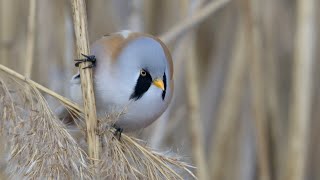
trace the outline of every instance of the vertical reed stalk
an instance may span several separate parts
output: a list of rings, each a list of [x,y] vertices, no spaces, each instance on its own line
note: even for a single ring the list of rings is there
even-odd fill
[[[251,81],[253,96],[253,100],[252,104],[255,122],[256,132],[257,155],[258,163],[259,174],[258,176],[260,180],[270,180],[270,166],[269,159],[270,161],[269,152],[269,138],[267,133],[268,131],[268,124],[266,121],[265,103],[264,92],[263,72],[262,63],[263,58],[262,55],[262,43],[260,30],[261,24],[259,17],[257,6],[258,2],[255,0],[243,0],[243,13],[245,17],[246,21],[246,26],[248,29],[248,33],[252,36],[249,36],[248,46],[247,53],[250,60],[251,58],[251,68],[250,77]]]
[[[29,0],[29,12],[28,21],[27,40],[26,52],[25,69],[25,76],[29,78],[31,77],[33,60],[34,60],[34,55],[35,37],[35,31],[36,27],[35,26],[36,18],[36,14],[37,0]]]
[[[143,32],[144,31],[144,27],[143,6],[143,1],[141,0],[132,0],[130,1],[131,13],[129,17],[128,16],[129,20],[129,26],[131,30],[139,32]]]
[[[189,130],[191,137],[192,151],[196,166],[197,166],[197,174],[200,180],[204,180],[208,179],[208,174],[207,165],[205,157],[204,143],[203,132],[203,122],[200,116],[199,90],[198,88],[199,86],[198,82],[197,61],[195,49],[195,35],[193,32],[189,37],[189,42],[188,53],[188,59],[186,62],[186,75],[185,77],[186,83],[188,107],[189,121]]]
[[[186,86],[187,100],[188,110],[187,110],[189,118],[188,119],[188,127],[191,139],[191,146],[192,152],[194,159],[194,161],[197,167],[197,175],[199,179],[204,180],[209,179],[207,162],[205,156],[204,129],[203,124],[203,120],[200,116],[200,97],[199,90],[198,63],[199,58],[197,57],[196,46],[196,35],[195,31],[191,31],[187,36],[188,45],[187,49],[188,49],[186,65],[185,66],[185,82]],[[188,8],[188,15],[192,15],[196,10],[199,10],[203,1],[199,0],[200,1],[185,1]]]
[[[292,98],[289,114],[290,121],[289,126],[289,138],[287,162],[285,179],[290,180],[300,180],[306,178],[306,161],[308,152],[309,130],[311,108],[312,80],[312,68],[315,55],[316,33],[315,28],[316,0],[297,0],[297,18],[296,27],[297,29],[295,38],[294,59],[293,71]]]
[[[92,72],[91,68],[82,69],[87,66],[91,63],[86,62],[80,64],[79,71],[80,69],[81,83],[84,105],[84,109],[87,128],[87,136],[89,157],[95,160],[99,160],[100,146],[99,137],[97,131],[96,133],[97,127],[97,120],[95,100],[93,85]],[[85,0],[71,0],[72,4],[74,25],[76,41],[77,52],[78,58],[83,58],[80,53],[86,54],[90,54],[89,50],[87,26],[87,18]],[[97,162],[93,161],[94,165]]]
[[[0,31],[0,63],[7,65],[9,64],[9,52],[10,46],[12,42],[13,26],[14,16],[12,12],[13,12],[14,2],[9,0],[1,0],[0,3],[0,16],[1,20]]]
[[[279,83],[279,63],[277,57],[276,36],[275,38],[276,30],[276,26],[275,26],[277,14],[279,12],[279,8],[277,4],[276,5],[277,0],[263,1],[265,2],[260,1],[260,7],[263,7],[262,13],[265,13],[264,21],[265,21],[265,47],[262,54],[265,58],[266,71],[264,76],[266,97],[266,114],[269,118],[270,126],[270,172],[272,179],[279,180],[282,172],[283,174],[283,167],[284,161],[282,160],[283,154],[284,135],[285,133],[283,123],[284,123],[283,118],[284,119],[281,115],[279,88],[278,81]]]
[[[236,122],[236,116],[239,106],[241,99],[242,89],[244,82],[245,72],[246,74],[247,61],[244,53],[246,49],[245,33],[244,27],[241,22],[242,18],[239,18],[240,21],[237,26],[239,26],[235,29],[237,32],[236,37],[236,41],[233,49],[232,60],[230,64],[226,80],[226,84],[224,89],[224,93],[219,107],[217,118],[217,123],[215,128],[214,126],[214,138],[212,138],[211,146],[210,150],[211,154],[210,160],[211,174],[211,179],[217,179],[221,180],[225,178],[229,172],[225,167],[225,159],[227,156],[227,148],[230,141],[235,130]]]

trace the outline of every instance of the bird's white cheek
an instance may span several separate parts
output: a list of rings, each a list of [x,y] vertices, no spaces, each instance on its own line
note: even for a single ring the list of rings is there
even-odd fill
[[[144,127],[148,126],[150,124],[158,118],[163,112],[166,108],[167,107],[167,103],[162,99],[162,90],[152,85],[146,93],[138,100],[134,102],[133,103],[133,104],[129,106],[128,111],[128,116],[131,120],[135,119],[137,124],[135,125],[141,124],[138,126]]]

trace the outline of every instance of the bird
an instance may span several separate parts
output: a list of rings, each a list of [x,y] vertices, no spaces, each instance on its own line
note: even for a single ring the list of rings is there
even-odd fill
[[[173,64],[170,52],[166,45],[158,38],[152,35],[145,33],[124,30],[118,32],[106,35],[94,42],[90,48],[90,55],[84,55],[85,59],[76,61],[76,67],[83,61],[91,61],[93,64],[88,68],[93,68],[93,83],[96,102],[97,116],[102,117],[109,113],[123,112],[114,124],[115,127],[120,129],[125,132],[135,131],[147,127],[160,117],[167,108],[172,98],[174,89],[173,80]],[[79,104],[83,104],[81,90],[80,75],[78,71],[71,79],[70,94],[72,100]]]

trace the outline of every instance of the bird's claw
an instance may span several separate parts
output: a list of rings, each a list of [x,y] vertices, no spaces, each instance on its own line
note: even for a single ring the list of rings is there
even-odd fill
[[[118,140],[122,139],[121,138],[121,135],[123,131],[123,128],[115,127],[116,131],[114,132],[114,136],[116,136],[117,137],[118,135]]]
[[[90,55],[80,54],[86,58],[81,59],[77,59],[73,60],[76,61],[75,66],[75,67],[79,67],[80,63],[87,62],[91,62],[91,64],[83,68],[83,69],[95,67],[96,63],[96,57],[94,55]]]

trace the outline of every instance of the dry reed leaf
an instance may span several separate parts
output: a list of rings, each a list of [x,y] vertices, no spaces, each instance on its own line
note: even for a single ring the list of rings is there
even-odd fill
[[[70,129],[52,113],[46,101],[37,88],[41,85],[34,86],[35,82],[30,83],[30,80],[23,79],[11,73],[7,73],[4,69],[0,74],[0,114],[2,118],[0,122],[0,133],[6,137],[6,144],[9,151],[7,173],[12,177],[16,177],[28,179],[32,178],[37,179],[47,178],[62,179],[192,179],[196,179],[191,170],[193,167],[182,161],[178,154],[156,152],[147,147],[146,143],[138,139],[133,138],[123,134],[120,140],[114,136],[115,130],[110,124],[115,121],[120,114],[107,115],[104,119],[99,119],[99,132],[102,148],[101,160],[98,160],[96,167],[92,167],[86,152],[82,149],[87,149],[87,144],[79,142],[85,142],[85,127],[84,115],[81,109],[64,99],[62,103],[72,115],[78,127]],[[70,135],[70,131],[78,131],[81,135],[75,138]],[[60,97],[55,98],[61,101]]]

